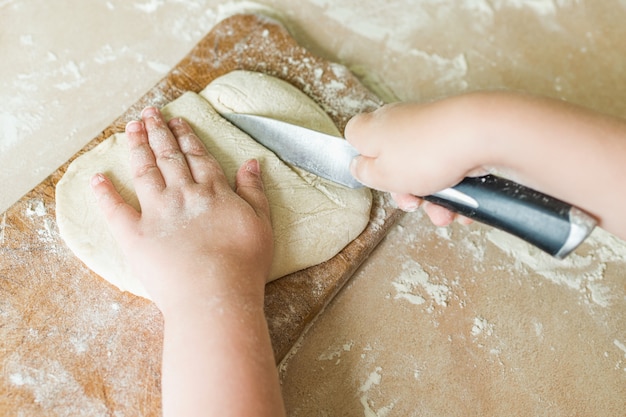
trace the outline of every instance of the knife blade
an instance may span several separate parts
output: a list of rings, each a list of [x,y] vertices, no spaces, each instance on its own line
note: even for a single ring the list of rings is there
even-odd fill
[[[582,210],[565,202],[507,179],[492,175],[478,177],[468,177],[455,186],[422,198],[442,206],[454,212],[509,233],[522,239],[553,256],[560,259],[564,258],[581,244],[594,229],[596,220]],[[349,167],[353,158],[360,153],[344,139],[271,118],[251,114],[233,113],[223,113],[223,117],[274,153],[283,161],[350,188],[358,188],[364,186],[351,175]]]

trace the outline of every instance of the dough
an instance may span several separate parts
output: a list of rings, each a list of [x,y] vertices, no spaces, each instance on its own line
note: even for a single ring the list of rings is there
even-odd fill
[[[368,189],[351,190],[289,166],[281,161],[272,153],[222,118],[216,111],[248,112],[272,117],[340,136],[332,121],[320,107],[302,92],[284,81],[258,73],[235,71],[213,81],[201,94],[187,93],[164,107],[162,111],[166,118],[181,117],[188,121],[213,155],[218,159],[232,187],[237,169],[247,159],[258,158],[261,164],[266,193],[270,202],[275,244],[275,256],[270,276],[272,280],[328,260],[359,235],[368,223],[371,204],[371,195]],[[138,209],[139,205],[130,175],[125,134],[115,134],[74,161],[58,184],[56,189],[57,221],[60,233],[68,246],[89,268],[122,290],[148,298],[147,294],[139,281],[133,277],[97,206],[88,182],[94,173],[103,172],[113,181],[125,200]]]

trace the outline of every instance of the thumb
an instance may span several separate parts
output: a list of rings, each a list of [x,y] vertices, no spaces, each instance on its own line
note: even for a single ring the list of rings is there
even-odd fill
[[[97,204],[104,216],[108,226],[116,240],[120,242],[128,231],[134,229],[136,223],[139,219],[140,215],[133,207],[126,203],[116,189],[112,182],[102,174],[97,174],[92,177],[90,184],[92,189],[96,197]]]
[[[364,185],[368,187],[383,191],[391,191],[386,188],[380,178],[382,177],[378,171],[377,163],[377,159],[362,155],[358,155],[351,161],[350,168],[351,173],[355,179],[356,179]]]
[[[269,203],[265,194],[261,174],[259,160],[253,159],[245,162],[239,169],[236,175],[236,193],[247,202],[251,205],[258,215],[262,216],[269,220],[270,212]]]

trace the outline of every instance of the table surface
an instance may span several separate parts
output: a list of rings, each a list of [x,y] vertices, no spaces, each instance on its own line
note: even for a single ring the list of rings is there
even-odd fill
[[[566,262],[557,264],[482,225],[436,229],[418,212],[404,217],[320,317],[279,368],[289,415],[451,415],[622,415],[626,405],[626,283],[624,242],[600,231]],[[626,4],[619,0],[458,1],[404,0],[387,4],[366,0],[341,2],[264,0],[286,23],[296,40],[315,54],[346,65],[384,100],[426,100],[481,89],[513,89],[560,98],[620,117],[626,116],[626,85],[622,80],[626,59]],[[162,78],[200,40],[221,17],[243,7],[258,7],[248,2],[115,0],[95,4],[71,0],[50,2],[0,0],[0,84],[0,180],[4,186],[0,199],[0,213],[58,168]],[[30,390],[39,403],[50,401],[61,392],[76,392],[76,404],[97,410],[86,390],[81,392],[69,377],[55,386],[49,375],[61,375],[53,363],[33,363],[3,362],[3,383]],[[114,318],[115,306],[96,317],[105,322]],[[129,381],[118,381],[119,390],[139,389]],[[56,414],[79,414],[66,404]],[[0,215],[0,241],[8,229]],[[34,220],[40,220],[36,204],[30,208]],[[10,393],[2,396],[0,404],[12,401]],[[4,304],[0,306],[0,315],[11,314]],[[69,329],[60,329],[69,339],[75,334]],[[33,315],[33,324],[47,319]],[[74,340],[77,347],[88,341]]]

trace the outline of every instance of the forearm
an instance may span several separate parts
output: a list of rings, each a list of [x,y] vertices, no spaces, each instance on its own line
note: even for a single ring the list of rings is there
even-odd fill
[[[486,164],[514,172],[520,182],[581,207],[597,218],[601,226],[626,240],[626,195],[620,191],[623,187],[622,182],[626,177],[626,123],[622,120],[602,115],[556,100],[504,93],[476,93],[465,98],[473,101],[472,108],[479,113],[475,117],[475,131],[480,135],[479,141],[486,149]]]
[[[262,299],[232,298],[214,298],[202,305],[189,305],[186,309],[165,317],[162,377],[163,406],[164,416],[204,416],[209,415],[232,416],[282,416],[284,412],[276,368],[267,326],[264,315]]]

